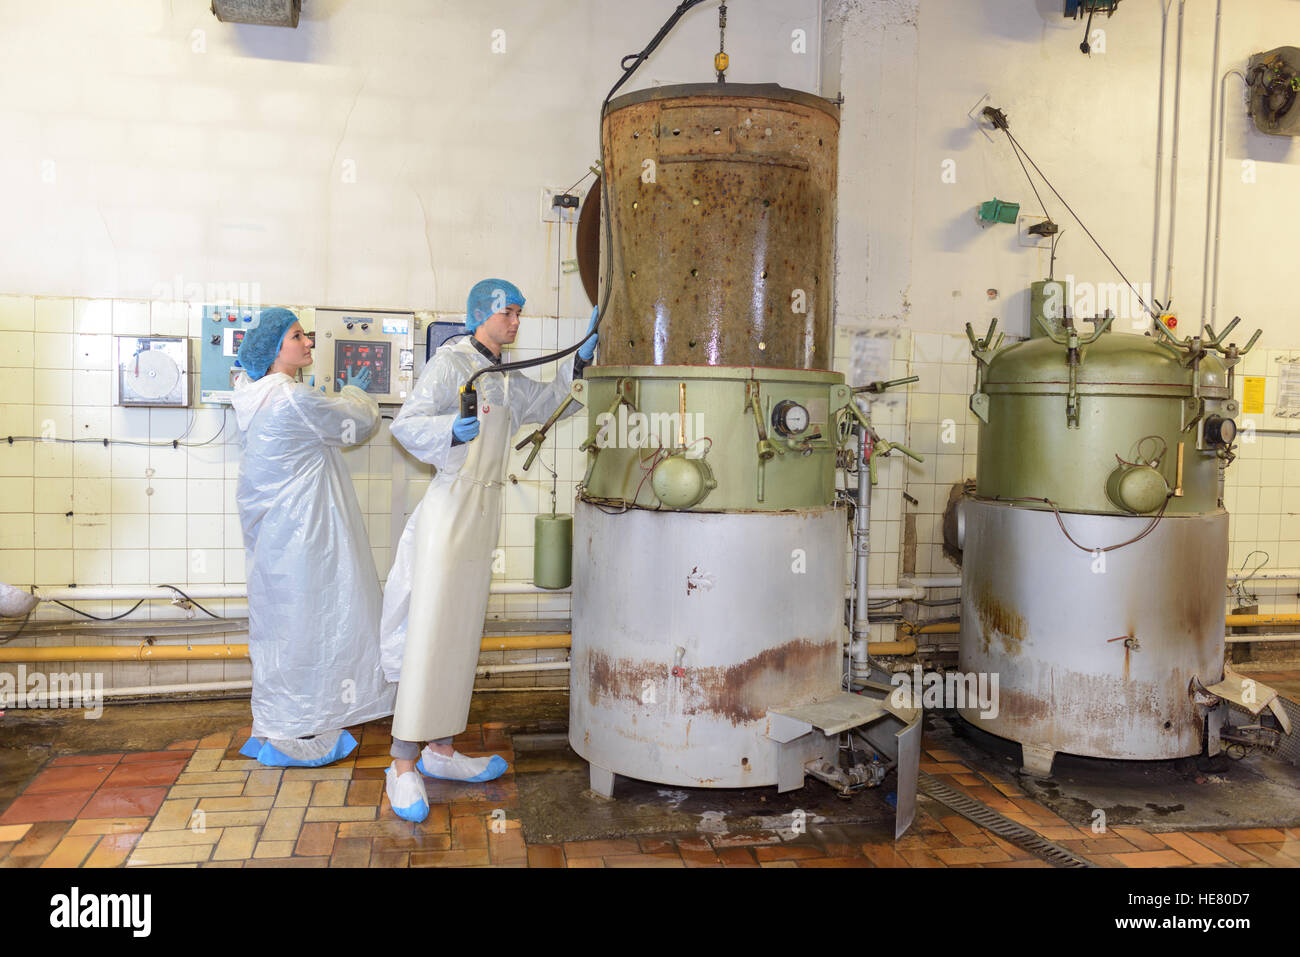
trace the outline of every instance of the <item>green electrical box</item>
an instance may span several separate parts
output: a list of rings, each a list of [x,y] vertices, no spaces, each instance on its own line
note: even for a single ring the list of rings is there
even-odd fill
[[[981,221],[989,223],[999,223],[1012,224],[1016,223],[1019,214],[1020,204],[1004,202],[996,198],[983,203],[979,208],[979,217]]]

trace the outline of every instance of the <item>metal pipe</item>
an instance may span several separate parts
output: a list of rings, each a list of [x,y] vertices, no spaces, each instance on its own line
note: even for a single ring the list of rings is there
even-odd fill
[[[1224,143],[1224,106],[1226,95],[1226,85],[1228,77],[1235,74],[1245,82],[1245,76],[1239,70],[1229,70],[1223,74],[1220,83],[1218,118],[1218,159],[1216,175],[1214,227],[1214,242],[1209,323],[1212,327],[1216,323],[1219,274],[1219,260],[1221,244],[1221,223]]]
[[[48,708],[51,696],[56,697],[58,708],[77,708],[85,705],[87,697],[97,704],[104,698],[125,698],[152,697],[222,691],[251,691],[252,680],[200,683],[190,683],[103,689],[99,691],[79,690],[25,694],[26,708]],[[530,663],[492,666],[478,666],[476,676],[496,674],[568,670],[569,662]],[[509,690],[568,690],[561,687],[537,686],[533,688],[509,689],[475,689],[475,693],[482,691]]]
[[[1155,187],[1153,223],[1153,234],[1150,279],[1150,287],[1153,295],[1156,287],[1160,230],[1163,157],[1165,82],[1165,69],[1167,52],[1167,23],[1169,10],[1174,0],[1167,0],[1163,5],[1157,115],[1158,115],[1155,163]]]
[[[868,588],[868,596],[869,600],[893,599],[905,599],[918,600],[926,597],[926,589],[919,587],[882,587],[882,588]]]
[[[58,587],[36,586],[33,591],[42,601],[89,601],[112,600],[183,600],[177,593],[161,586],[112,586]],[[185,593],[196,600],[235,599],[247,598],[245,585],[195,585],[184,587]]]
[[[1281,568],[1283,569],[1265,570],[1254,572],[1247,572],[1241,571],[1229,574],[1228,582],[1250,581],[1254,582],[1261,581],[1284,581],[1300,579],[1300,569],[1294,568]]]
[[[1225,627],[1259,627],[1269,625],[1300,625],[1300,614],[1227,614],[1225,618]],[[915,629],[907,629],[912,634],[940,634],[960,632],[960,622],[940,622],[931,624],[919,623]]]
[[[63,703],[74,699],[84,703],[87,696],[98,704],[100,698],[121,697],[154,697],[167,694],[188,694],[215,691],[246,691],[251,689],[251,680],[239,681],[140,686],[104,689],[100,691],[79,690],[75,691],[44,692],[24,695],[29,707],[47,708],[51,695],[57,699],[57,707],[79,707]]]
[[[1176,233],[1175,228],[1177,207],[1178,151],[1180,132],[1181,71],[1184,29],[1185,0],[1179,0],[1178,25],[1178,37],[1175,72],[1173,129],[1170,166],[1170,206],[1165,291],[1165,303],[1167,307],[1171,301],[1174,266],[1174,253]]]
[[[568,660],[560,662],[528,663],[501,665],[481,665],[476,668],[476,676],[485,677],[497,674],[567,670],[571,667]]]
[[[0,648],[0,664],[57,661],[133,661],[218,660],[247,659],[247,644],[141,645],[135,646],[68,646]],[[519,635],[484,637],[479,649],[484,652],[526,650],[564,651],[571,648],[571,634]],[[960,632],[960,622],[938,622],[930,624],[920,623],[914,629],[904,626],[909,637],[891,642],[870,642],[857,638],[868,654],[913,654],[916,650],[915,634],[956,634]],[[1226,627],[1254,627],[1300,624],[1300,614],[1230,614],[1225,617]],[[1272,635],[1228,636],[1232,642],[1300,640],[1300,636]],[[479,673],[529,670],[533,666],[525,665],[481,665]],[[546,665],[535,670],[558,670],[557,665],[568,667],[568,663],[541,663]]]
[[[571,634],[550,634],[548,635],[512,635],[483,637],[479,649],[484,652],[502,650],[558,650],[571,648]]]
[[[1226,619],[1226,625],[1230,627],[1259,627],[1269,625],[1300,625],[1300,614],[1227,614]]]
[[[866,428],[860,423],[857,430],[858,437],[857,450],[858,461],[857,492],[854,529],[855,579],[855,598],[852,634],[855,640],[864,640],[869,633],[868,613],[870,597],[868,583],[869,574],[871,485],[867,460],[867,450],[869,439]],[[856,404],[856,398],[850,398],[850,402]]]
[[[136,661],[217,660],[244,659],[248,657],[248,644],[142,645],[18,647],[0,647],[0,662],[99,661]]]
[[[1215,84],[1219,69],[1222,8],[1222,0],[1216,0],[1215,31],[1214,35],[1210,95],[1209,99],[1210,111],[1209,123],[1207,129],[1212,134],[1207,139],[1207,188],[1205,236],[1203,258],[1203,273],[1201,311],[1201,335],[1203,337],[1208,315],[1210,267],[1213,221],[1212,223],[1216,156],[1212,132],[1215,127],[1216,112],[1215,95]]]
[[[866,645],[868,653],[874,655],[914,655],[918,649],[914,637],[895,641],[870,642]]]
[[[910,584],[910,580],[904,580],[906,584],[895,586],[869,586],[868,596],[871,601],[889,599],[916,600],[925,599],[930,588],[955,588],[960,586],[960,579],[954,579],[955,584],[921,585]],[[853,598],[856,592],[854,581],[849,581],[846,585],[845,598]]]
[[[940,622],[931,624],[920,624],[914,629],[909,629],[909,634],[955,634],[960,633],[960,622]]]
[[[175,592],[161,586],[97,586],[75,587],[36,586],[34,592],[42,601],[165,600],[184,600]],[[195,600],[247,599],[246,585],[194,585],[184,587],[185,593]],[[492,582],[489,594],[498,595],[521,594],[558,594],[571,593],[572,588],[544,589],[528,582]]]
[[[1276,642],[1286,641],[1291,642],[1300,642],[1300,633],[1266,633],[1257,635],[1228,635],[1224,638],[1226,643]]]
[[[146,645],[19,647],[0,647],[0,662],[85,661],[146,661],[247,659],[248,644]],[[516,635],[484,637],[480,644],[480,651],[527,650],[568,650],[571,646],[571,634],[549,635]]]
[[[926,589],[939,588],[959,588],[961,584],[961,575],[953,576],[907,576],[902,579],[903,583]]]

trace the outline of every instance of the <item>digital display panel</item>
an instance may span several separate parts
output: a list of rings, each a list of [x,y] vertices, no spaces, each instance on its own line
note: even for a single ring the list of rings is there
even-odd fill
[[[375,395],[387,395],[391,390],[391,344],[386,342],[337,340],[335,344],[333,377],[336,392],[349,382],[349,372],[358,372],[363,367],[370,368],[371,380],[366,391]]]
[[[245,329],[228,329],[223,330],[223,355],[227,357],[237,357],[239,348],[241,344],[246,331]]]

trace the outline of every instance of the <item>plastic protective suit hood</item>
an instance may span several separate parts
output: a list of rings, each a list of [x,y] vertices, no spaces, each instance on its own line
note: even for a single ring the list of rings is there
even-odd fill
[[[382,597],[362,515],[340,449],[363,442],[380,424],[376,401],[352,385],[329,397],[278,372],[254,381],[241,375],[231,398],[244,440],[237,499],[246,553],[254,737],[293,738],[338,729],[391,714],[396,690],[381,675],[378,634]]]

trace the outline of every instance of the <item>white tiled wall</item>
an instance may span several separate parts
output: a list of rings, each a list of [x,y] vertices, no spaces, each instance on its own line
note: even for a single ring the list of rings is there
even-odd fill
[[[202,310],[187,303],[5,297],[0,297],[0,582],[51,586],[243,584],[244,555],[234,494],[240,455],[233,413],[217,405],[178,410],[119,408],[112,404],[112,337],[117,334],[194,335]],[[951,484],[975,475],[976,421],[966,408],[975,368],[964,336],[894,330],[875,377],[917,375],[920,381],[872,399],[870,413],[881,437],[909,446],[926,460],[918,464],[896,453],[881,460],[872,506],[870,584],[892,586],[904,575],[951,575],[959,571],[942,553],[942,513]],[[1238,461],[1231,467],[1224,500],[1231,514],[1231,566],[1256,565],[1267,552],[1269,567],[1300,567],[1300,436],[1257,431],[1242,442]],[[511,453],[499,547],[504,550],[504,582],[531,582],[534,517],[549,510],[553,483],[559,512],[568,512],[586,463],[577,446],[585,435],[585,415],[559,422],[530,472],[521,468],[528,450]],[[391,561],[394,481],[404,479],[403,522],[428,486],[428,469],[396,449],[385,423],[367,443],[344,453],[366,520],[377,572],[382,580]],[[102,667],[109,685],[163,684],[248,678],[247,661],[120,663]],[[585,329],[585,318],[526,320],[511,357],[528,358],[575,340]],[[568,594],[491,596],[489,619],[568,618],[571,606]],[[1295,583],[1252,587],[1265,611],[1300,611]],[[836,368],[854,378],[865,371],[852,368],[852,328],[837,336]],[[114,445],[2,441],[9,436],[112,438]],[[565,674],[487,679],[482,685],[565,684]],[[196,613],[153,601],[138,613],[156,619],[203,617]],[[120,614],[131,602],[81,602],[78,607],[97,615]],[[246,615],[244,600],[205,601],[216,614]],[[483,664],[542,659],[528,652],[485,654]],[[183,435],[201,445],[185,448],[131,446],[128,442],[168,442]],[[917,539],[910,568],[904,553],[905,527],[911,514]],[[245,641],[242,633],[196,637],[197,642]],[[67,638],[19,639],[14,644],[63,644]],[[69,613],[43,605],[40,618],[67,618]],[[921,609],[922,618],[951,614],[952,608]],[[892,625],[875,625],[875,638],[892,638]],[[106,643],[110,638],[80,637],[79,643]],[[312,325],[312,309],[300,309],[305,324]],[[197,356],[191,356],[191,377],[198,378]],[[554,366],[542,369],[540,379],[554,376]]]
[[[202,307],[183,302],[147,302],[0,296],[0,580],[18,586],[242,585],[245,579],[244,554],[235,494],[241,452],[234,414],[227,407],[196,405],[189,409],[116,408],[111,402],[114,334],[198,335]],[[518,480],[507,489],[500,541],[505,557],[504,581],[531,582],[533,519],[540,509],[550,510],[549,465],[557,474],[557,509],[568,513],[585,458],[576,450],[585,418],[580,415],[557,425],[532,470],[521,469],[527,452],[512,453],[508,470]],[[386,419],[371,440],[343,453],[365,516],[377,574],[384,578],[391,563],[394,470],[406,476],[403,522],[426,489],[430,470],[395,448]],[[250,669],[246,660],[98,665],[108,687],[247,679]],[[533,356],[573,341],[586,327],[586,319],[527,318],[511,357]],[[567,618],[569,595],[492,596],[489,618]],[[132,616],[170,619],[205,616],[151,601]],[[101,617],[127,611],[134,602],[75,602],[80,609]],[[203,601],[218,615],[246,616],[244,600]],[[22,441],[22,437],[112,440],[110,445]],[[194,638],[199,643],[245,642],[246,635],[235,633]],[[12,645],[63,645],[69,638],[18,638]],[[197,338],[191,338],[191,396],[197,396]],[[44,604],[39,619],[67,619],[71,613]],[[313,323],[313,309],[296,309],[309,329]],[[199,446],[172,448],[167,443],[181,437]],[[79,643],[106,643],[111,639],[83,637]],[[40,667],[41,671],[67,670],[67,664]],[[565,683],[562,674],[548,678],[548,683]],[[128,442],[164,443],[150,448]]]

